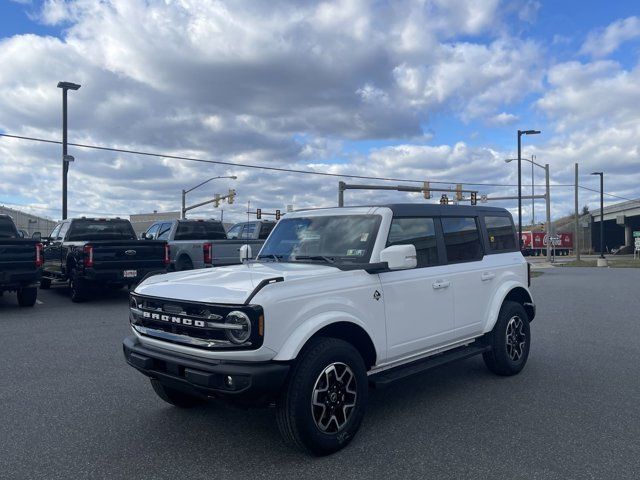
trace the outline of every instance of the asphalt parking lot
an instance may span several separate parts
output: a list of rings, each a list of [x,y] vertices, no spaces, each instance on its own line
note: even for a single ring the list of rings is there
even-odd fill
[[[216,405],[185,411],[171,407],[156,397],[146,379],[124,363],[120,341],[128,333],[127,291],[111,292],[86,304],[72,304],[64,290],[40,291],[40,303],[32,309],[18,309],[14,294],[0,296],[0,406],[0,478],[146,478],[369,478],[640,479],[640,269],[550,268],[532,281],[539,314],[532,324],[533,343],[528,366],[518,377],[500,378],[488,373],[479,357],[436,369],[387,389],[372,392],[368,413],[360,433],[347,449],[327,458],[312,458],[286,448],[277,432],[273,409],[242,410]]]

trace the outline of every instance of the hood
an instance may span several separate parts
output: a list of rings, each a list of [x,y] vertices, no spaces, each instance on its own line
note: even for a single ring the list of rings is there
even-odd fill
[[[285,282],[297,279],[334,273],[339,270],[335,267],[324,265],[297,263],[257,262],[244,264],[157,275],[149,278],[136,287],[135,292],[142,295],[197,302],[232,304],[240,304],[244,303],[256,286],[263,280],[279,277],[283,277]]]

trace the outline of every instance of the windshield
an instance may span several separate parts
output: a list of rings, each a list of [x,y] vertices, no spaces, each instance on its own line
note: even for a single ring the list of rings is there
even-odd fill
[[[0,238],[17,238],[17,233],[12,220],[7,217],[0,217]]]
[[[319,216],[292,218],[287,218],[280,220],[263,247],[258,258],[277,261],[292,261],[336,263],[369,263],[371,254],[380,222],[380,215],[337,215],[333,216]]]
[[[72,222],[68,238],[69,241],[93,240],[135,240],[136,236],[132,226],[127,220],[99,220],[81,219]]]

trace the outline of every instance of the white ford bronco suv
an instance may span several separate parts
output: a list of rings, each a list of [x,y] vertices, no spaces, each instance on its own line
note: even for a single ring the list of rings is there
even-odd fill
[[[278,426],[284,438],[292,444],[317,456],[334,452],[348,444],[356,434],[365,413],[369,388],[382,386],[442,364],[481,353],[488,368],[500,376],[520,373],[527,360],[531,341],[529,324],[535,316],[535,307],[528,288],[530,271],[519,249],[510,212],[499,208],[417,204],[315,209],[288,213],[274,228],[256,259],[234,266],[153,276],[142,282],[129,297],[132,334],[123,341],[125,361],[150,378],[154,390],[165,402],[186,408],[216,397],[238,405],[275,404]]]

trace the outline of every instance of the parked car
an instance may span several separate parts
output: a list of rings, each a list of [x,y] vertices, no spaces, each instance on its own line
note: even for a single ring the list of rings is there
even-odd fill
[[[239,405],[276,403],[277,424],[284,438],[293,445],[314,454],[327,454],[343,448],[354,438],[365,413],[369,386],[380,387],[451,361],[482,354],[488,369],[501,376],[517,375],[526,364],[531,340],[529,324],[535,317],[535,308],[529,288],[530,270],[520,251],[510,212],[500,208],[419,204],[397,204],[384,206],[321,209],[291,212],[277,224],[254,262],[199,272],[178,272],[152,277],[139,284],[129,298],[132,335],[124,339],[125,361],[150,378],[153,389],[162,400],[179,407],[191,407],[214,397]]]
[[[249,245],[256,254],[276,222],[246,222],[234,225],[226,234],[223,225],[219,220],[186,219],[184,220],[162,221],[154,223],[143,235],[143,239],[159,239],[167,241],[170,247],[170,261],[169,270],[179,271],[236,264],[241,263],[240,248],[244,245]],[[254,254],[248,254],[246,258],[251,259]]]
[[[22,307],[31,307],[36,303],[38,283],[42,274],[43,254],[43,245],[37,240],[23,238],[20,234],[10,216],[0,214],[0,296],[6,291],[16,291],[18,303]]]
[[[136,284],[148,274],[166,271],[169,260],[168,245],[163,241],[148,241],[138,240],[132,226],[128,220],[116,218],[82,218],[63,220],[55,227],[45,242],[44,254],[45,260],[41,288],[47,289],[53,284],[69,284],[72,301],[77,302],[86,299],[91,288],[110,288],[115,289]]]

